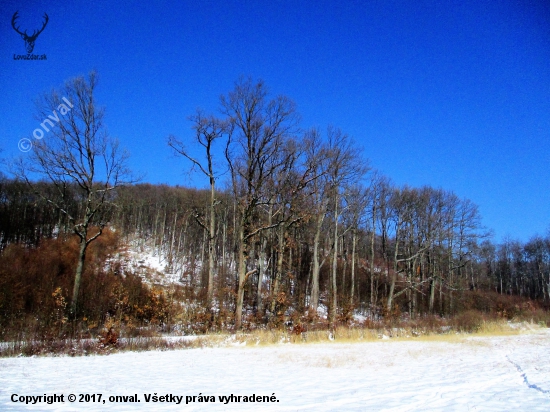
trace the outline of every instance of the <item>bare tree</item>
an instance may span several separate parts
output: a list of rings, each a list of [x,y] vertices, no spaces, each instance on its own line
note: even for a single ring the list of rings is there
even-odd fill
[[[214,251],[216,232],[216,216],[215,209],[217,204],[216,195],[216,182],[217,176],[214,169],[213,148],[214,141],[222,137],[227,131],[227,124],[213,116],[205,116],[200,110],[194,115],[189,118],[194,123],[193,128],[196,132],[195,136],[195,140],[205,151],[205,163],[198,160],[191,156],[183,143],[174,136],[169,137],[168,143],[176,152],[184,157],[191,162],[192,168],[196,167],[209,179],[210,189],[209,218],[209,222],[205,222],[195,213],[195,218],[200,225],[208,234],[208,270],[207,293],[207,302],[210,307],[212,299],[214,278]]]
[[[236,84],[234,90],[221,98],[222,109],[228,120],[231,129],[230,142],[226,150],[226,157],[230,168],[233,190],[236,199],[238,220],[237,229],[237,300],[235,310],[235,329],[241,328],[245,285],[249,276],[256,273],[257,269],[246,270],[251,239],[263,231],[278,226],[280,222],[269,224],[263,222],[255,217],[261,206],[269,206],[273,194],[266,190],[269,176],[276,175],[278,170],[286,164],[286,159],[279,156],[285,145],[285,141],[290,137],[296,128],[297,118],[294,103],[282,95],[268,101],[266,88],[262,81],[255,83],[250,79],[241,78]]]
[[[107,135],[103,122],[104,110],[97,105],[94,94],[97,83],[97,74],[92,72],[86,77],[77,77],[67,81],[64,87],[43,96],[37,103],[37,118],[43,120],[43,125],[48,126],[49,132],[35,144],[28,157],[18,159],[14,164],[13,171],[17,177],[24,179],[31,187],[35,186],[34,180],[44,180],[52,182],[56,190],[47,196],[42,192],[34,192],[66,216],[72,231],[78,236],[80,243],[70,309],[71,316],[76,316],[79,290],[88,246],[101,235],[108,221],[110,208],[115,202],[114,191],[121,186],[133,182],[127,166],[128,153],[120,149],[117,141]],[[80,205],[80,210],[71,210],[70,203],[74,201],[74,192]]]
[[[394,297],[394,293],[399,271],[398,264],[399,263],[400,241],[404,228],[404,224],[408,211],[408,205],[400,189],[396,188],[392,191],[392,195],[390,199],[390,211],[393,228],[394,241],[393,260],[393,266],[390,281],[390,287],[387,299],[387,308],[388,312],[391,311]]]
[[[348,206],[344,215],[344,219],[346,223],[346,227],[351,231],[351,255],[350,288],[350,297],[349,302],[352,306],[355,302],[355,290],[356,276],[355,272],[357,249],[359,234],[359,228],[363,225],[366,218],[365,210],[368,204],[371,188],[367,188],[359,184],[351,187],[345,197]]]
[[[389,178],[378,171],[374,171],[371,175],[370,183],[366,193],[366,201],[367,201],[365,225],[366,229],[369,234],[368,257],[370,276],[370,304],[373,311],[377,304],[378,296],[378,286],[379,274],[382,270],[382,267],[376,267],[376,240],[379,239],[382,258],[384,262],[384,271],[387,276],[389,269],[389,261],[387,252],[388,246],[388,226],[390,218],[389,209],[389,202],[392,192],[392,184]],[[376,236],[379,232],[379,237]]]
[[[319,303],[319,278],[320,270],[325,261],[325,257],[321,262],[320,251],[320,243],[323,223],[325,219],[330,198],[328,195],[328,187],[325,176],[327,172],[328,149],[322,141],[321,135],[318,130],[314,129],[307,133],[305,140],[306,154],[306,164],[319,178],[314,180],[311,186],[311,204],[310,208],[313,216],[314,228],[313,250],[312,263],[311,290],[309,304],[310,312],[316,313]]]
[[[272,225],[273,217],[278,224],[276,252],[277,259],[275,275],[271,290],[271,314],[274,315],[284,270],[283,265],[285,250],[288,242],[285,240],[290,229],[301,221],[306,220],[310,213],[306,207],[307,197],[306,189],[317,177],[311,167],[298,161],[303,159],[304,148],[307,144],[300,144],[294,139],[287,139],[286,143],[278,155],[282,162],[277,174],[272,176],[272,190],[276,208],[268,223]],[[288,260],[290,273],[292,264],[292,249],[290,246]]]
[[[332,321],[336,319],[337,301],[337,278],[338,240],[344,234],[339,229],[342,211],[341,204],[344,193],[364,176],[368,169],[360,160],[359,153],[351,138],[340,130],[336,128],[329,127],[327,133],[327,141],[323,142],[318,131],[314,130],[309,133],[306,149],[307,162],[314,175],[318,176],[312,184],[312,191],[315,228],[313,244],[313,258],[311,295],[309,306],[311,311],[316,311],[319,304],[319,271],[330,254],[326,251],[321,261],[319,246],[323,224],[330,208],[333,216],[332,258],[331,283],[332,296],[331,317]]]
[[[365,175],[369,169],[367,160],[360,158],[360,152],[350,137],[339,129],[329,127],[328,132],[328,156],[329,156],[327,177],[331,195],[333,208],[332,212],[334,220],[332,252],[333,252],[332,269],[332,300],[330,316],[333,324],[335,323],[338,304],[337,297],[337,271],[338,249],[338,241],[348,230],[339,230],[340,222],[342,213],[345,206],[342,203],[351,188],[359,182]]]

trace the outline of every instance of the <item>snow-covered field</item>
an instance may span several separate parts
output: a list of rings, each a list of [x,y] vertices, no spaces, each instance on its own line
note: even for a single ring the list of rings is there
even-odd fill
[[[216,411],[226,410],[264,411],[550,411],[550,329],[540,329],[524,335],[468,338],[462,341],[385,341],[360,343],[336,343],[299,345],[283,344],[276,346],[197,349],[161,352],[123,353],[108,356],[0,359],[0,410],[118,410],[122,411],[151,410]],[[46,394],[63,395],[65,403],[50,404],[42,402],[33,405],[11,401]],[[80,394],[102,394],[101,402],[78,402]],[[138,403],[115,402],[114,396],[126,396],[137,395]],[[153,402],[153,396],[172,396],[172,402]],[[264,396],[272,402],[249,402],[252,396]],[[241,397],[239,401],[219,400],[232,394]],[[70,394],[75,394],[78,400],[71,404],[67,399]],[[207,396],[209,403],[201,402]]]

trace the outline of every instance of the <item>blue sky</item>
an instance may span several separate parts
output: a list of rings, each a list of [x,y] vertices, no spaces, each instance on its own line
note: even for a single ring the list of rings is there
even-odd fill
[[[373,166],[392,178],[397,185],[442,187],[478,204],[486,226],[494,230],[497,242],[507,235],[524,240],[537,233],[546,234],[550,224],[550,2],[546,1],[285,1],[81,1],[61,2],[4,0],[0,6],[0,149],[4,158],[19,154],[17,143],[21,138],[30,136],[39,123],[34,117],[34,100],[42,93],[62,85],[65,80],[95,69],[99,74],[98,101],[106,107],[107,128],[131,153],[131,167],[146,174],[146,182],[186,185],[190,180],[183,162],[173,156],[165,141],[170,133],[184,139],[192,135],[187,117],[199,107],[216,112],[219,95],[229,92],[240,75],[263,79],[274,94],[284,94],[296,101],[304,128],[334,125],[354,137]],[[11,16],[18,10],[20,28],[39,28],[45,11],[50,21],[37,40],[34,53],[48,55],[46,61],[18,61],[12,55],[25,53],[23,41],[11,27]]]

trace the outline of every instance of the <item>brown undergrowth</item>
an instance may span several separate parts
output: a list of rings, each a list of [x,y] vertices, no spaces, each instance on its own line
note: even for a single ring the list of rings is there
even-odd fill
[[[390,310],[376,309],[371,316],[357,317],[358,310],[353,304],[340,309],[335,324],[330,324],[326,318],[295,307],[287,296],[277,300],[274,314],[255,313],[251,305],[245,314],[242,331],[233,331],[234,291],[229,287],[219,288],[214,310],[207,310],[204,293],[198,288],[178,285],[164,286],[144,283],[141,278],[110,258],[117,253],[119,242],[116,233],[107,230],[90,248],[82,281],[79,307],[75,318],[69,318],[68,301],[72,287],[78,244],[77,239],[71,237],[45,240],[35,248],[11,244],[0,255],[0,356],[71,355],[105,354],[128,350],[160,350],[235,343],[259,345],[284,343],[347,342],[386,339],[446,339],[457,334],[490,334],[519,333],[512,325],[523,322],[542,327],[550,327],[550,312],[538,302],[494,292],[467,291],[456,297],[453,315],[415,314],[412,318],[405,313],[405,303],[398,304]],[[270,301],[266,300],[264,307],[270,307]],[[188,340],[187,335],[199,336]]]

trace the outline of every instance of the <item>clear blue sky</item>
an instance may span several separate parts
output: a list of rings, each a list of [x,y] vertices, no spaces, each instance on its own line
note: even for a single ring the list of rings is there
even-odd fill
[[[0,5],[0,156],[9,157],[18,153],[17,142],[37,128],[33,100],[41,93],[62,85],[65,80],[96,68],[100,77],[98,101],[107,108],[107,128],[131,153],[132,168],[147,172],[146,181],[185,185],[189,180],[182,161],[174,158],[166,144],[167,135],[192,136],[187,117],[198,107],[215,112],[219,95],[228,92],[241,74],[263,79],[273,93],[287,95],[295,101],[302,116],[302,127],[334,125],[356,138],[373,165],[401,185],[442,187],[478,204],[486,226],[493,229],[497,242],[507,235],[526,241],[534,233],[545,234],[550,225],[550,1],[529,1],[259,1],[29,1],[3,0]],[[44,11],[49,14],[49,24],[37,39],[34,54],[47,54],[47,61],[15,61],[12,55],[25,53],[23,41],[11,27],[11,16],[18,9],[21,28],[39,28]]]

